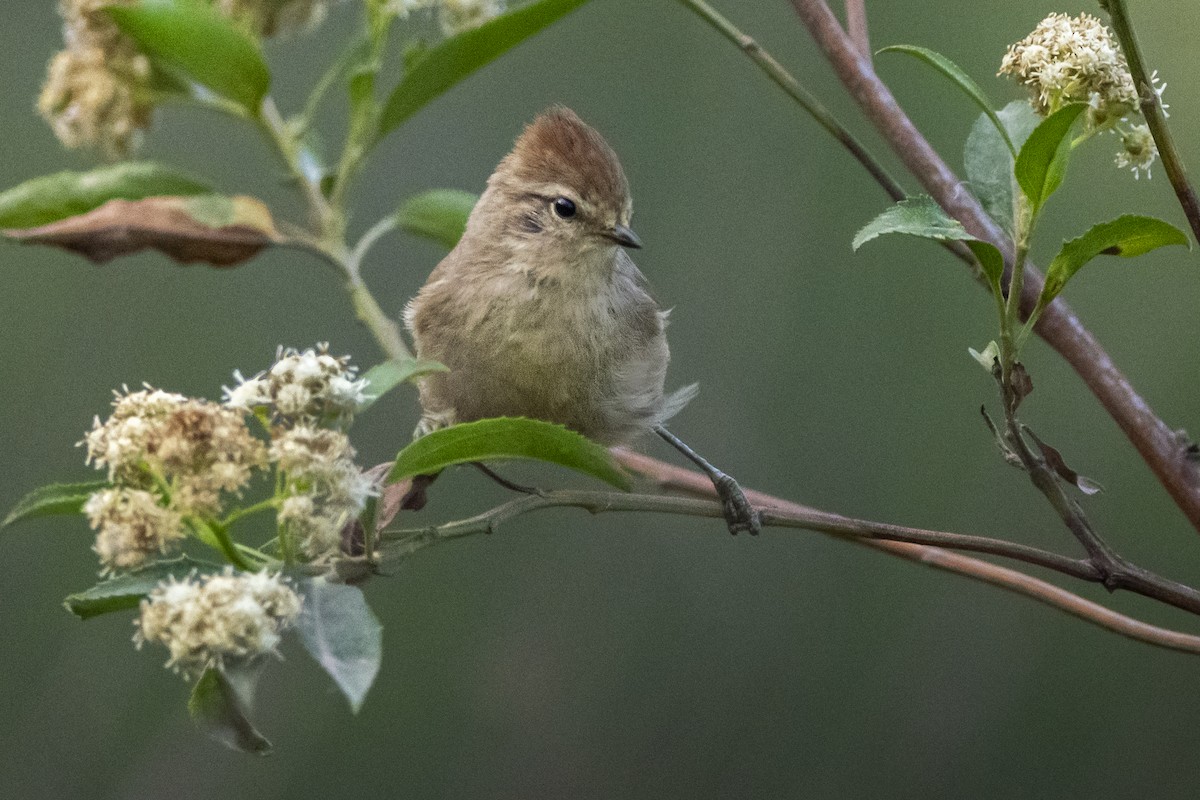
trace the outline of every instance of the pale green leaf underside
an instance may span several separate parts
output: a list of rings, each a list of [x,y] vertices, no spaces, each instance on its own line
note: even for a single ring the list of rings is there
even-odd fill
[[[398,211],[396,217],[399,227],[412,234],[433,240],[449,249],[455,246],[465,231],[467,220],[478,198],[475,194],[461,190],[439,189],[425,192],[408,199]]]

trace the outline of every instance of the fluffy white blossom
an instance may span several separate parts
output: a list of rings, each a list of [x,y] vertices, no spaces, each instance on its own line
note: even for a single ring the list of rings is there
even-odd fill
[[[361,472],[354,462],[355,452],[344,432],[302,424],[290,429],[277,431],[270,448],[270,457],[284,475],[292,493],[283,500],[277,515],[280,525],[297,541],[308,556],[315,559],[336,553],[340,549],[342,528],[362,511],[368,498],[378,493],[377,485]]]
[[[134,639],[139,648],[146,642],[157,642],[167,647],[170,656],[165,665],[190,678],[199,675],[207,668],[225,665],[226,661],[249,659],[277,651],[281,632],[292,624],[300,612],[302,598],[276,573],[236,573],[229,567],[224,573],[198,577],[190,576],[182,582],[172,579],[160,584],[142,601]]]
[[[350,364],[348,357],[335,357],[329,354],[328,345],[324,343],[303,351],[279,348],[275,362],[269,369],[250,378],[234,373],[239,383],[232,388],[224,386],[225,402],[228,407],[249,410],[260,407],[269,408],[281,416],[293,419],[310,418],[319,420],[350,419],[366,402],[367,381],[357,378],[357,368]]]
[[[150,62],[101,10],[107,5],[131,5],[134,0],[61,0],[59,10],[64,19],[64,39],[66,47],[51,59],[46,81],[38,101],[39,110],[64,145],[70,148],[90,148],[113,160],[125,157],[137,146],[142,130],[150,125],[153,106],[150,90]]]
[[[438,21],[444,35],[449,37],[477,27],[504,12],[505,8],[504,0],[440,0],[437,5]]]
[[[85,504],[83,510],[92,528],[97,531],[97,538],[93,548],[100,559],[104,573],[134,569],[141,566],[152,557],[167,553],[187,535],[178,512],[163,505],[159,496],[149,491],[120,487],[106,489],[93,493]]]
[[[88,460],[98,468],[107,468],[109,480],[118,484],[147,489],[164,480],[172,485],[171,507],[179,511],[209,513],[220,509],[220,492],[236,492],[247,484],[255,470],[266,464],[266,447],[249,433],[243,414],[223,406],[148,387],[142,391],[117,394],[112,415],[103,423],[97,418],[85,439]]]
[[[1129,168],[1133,173],[1136,180],[1143,171],[1149,179],[1151,175],[1150,169],[1158,155],[1158,150],[1148,126],[1143,124],[1134,127],[1130,130],[1121,134],[1122,149],[1116,154],[1115,162],[1119,168]]]
[[[1085,102],[1089,104],[1088,121],[1093,128],[1107,127],[1138,108],[1138,95],[1124,58],[1107,28],[1095,17],[1085,13],[1073,18],[1056,12],[1043,19],[1029,36],[1010,46],[1002,62],[1000,73],[1012,76],[1032,91],[1034,108],[1042,115],[1049,115],[1068,102]]]

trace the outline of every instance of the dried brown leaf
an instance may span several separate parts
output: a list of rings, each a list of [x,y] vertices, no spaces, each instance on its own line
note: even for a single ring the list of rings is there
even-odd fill
[[[83,255],[97,264],[148,248],[153,248],[182,263],[204,262],[216,266],[230,266],[250,259],[266,246],[282,241],[267,207],[260,201],[252,197],[204,195],[195,197],[158,196],[137,200],[112,200],[87,213],[34,228],[1,230],[5,236],[25,243],[57,246]]]
[[[1086,495],[1095,495],[1104,489],[1099,483],[1078,473],[1069,467],[1058,450],[1042,441],[1028,427],[1024,427],[1024,432],[1034,440],[1047,464],[1064,480],[1075,486]]]

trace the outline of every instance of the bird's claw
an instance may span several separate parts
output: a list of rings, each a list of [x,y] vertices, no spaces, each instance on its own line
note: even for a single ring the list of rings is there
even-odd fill
[[[755,536],[761,531],[762,525],[761,514],[753,508],[737,481],[729,476],[723,474],[713,481],[722,505],[729,532],[733,535],[745,532]]]

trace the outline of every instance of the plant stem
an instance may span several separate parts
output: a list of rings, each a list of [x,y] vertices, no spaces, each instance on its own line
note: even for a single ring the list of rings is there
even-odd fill
[[[1125,0],[1100,0],[1101,6],[1109,13],[1112,26],[1123,52],[1139,95],[1141,111],[1150,130],[1169,180],[1197,240],[1200,241],[1200,202],[1190,181],[1183,160],[1168,126],[1161,101],[1151,79],[1151,71],[1147,69]]]
[[[858,51],[823,0],[791,0],[793,7],[826,56],[848,92],[912,174],[947,213],[961,222],[970,234],[996,245],[1008,259],[1013,253],[1013,244],[925,139]],[[1139,395],[1097,340],[1060,297],[1047,307],[1034,331],[1063,356],[1126,435],[1192,525],[1200,531],[1200,483],[1195,466],[1186,458],[1186,445],[1181,444],[1175,430],[1155,414],[1149,403]],[[1020,303],[1023,314],[1033,310],[1043,285],[1042,275],[1030,266],[1026,274]]]
[[[850,131],[846,128],[768,52],[749,36],[745,34],[703,0],[678,0],[745,53],[769,78],[795,101],[822,127],[849,151],[852,155],[895,201],[902,200],[906,195],[904,189],[890,176],[886,170],[865,148]]]

